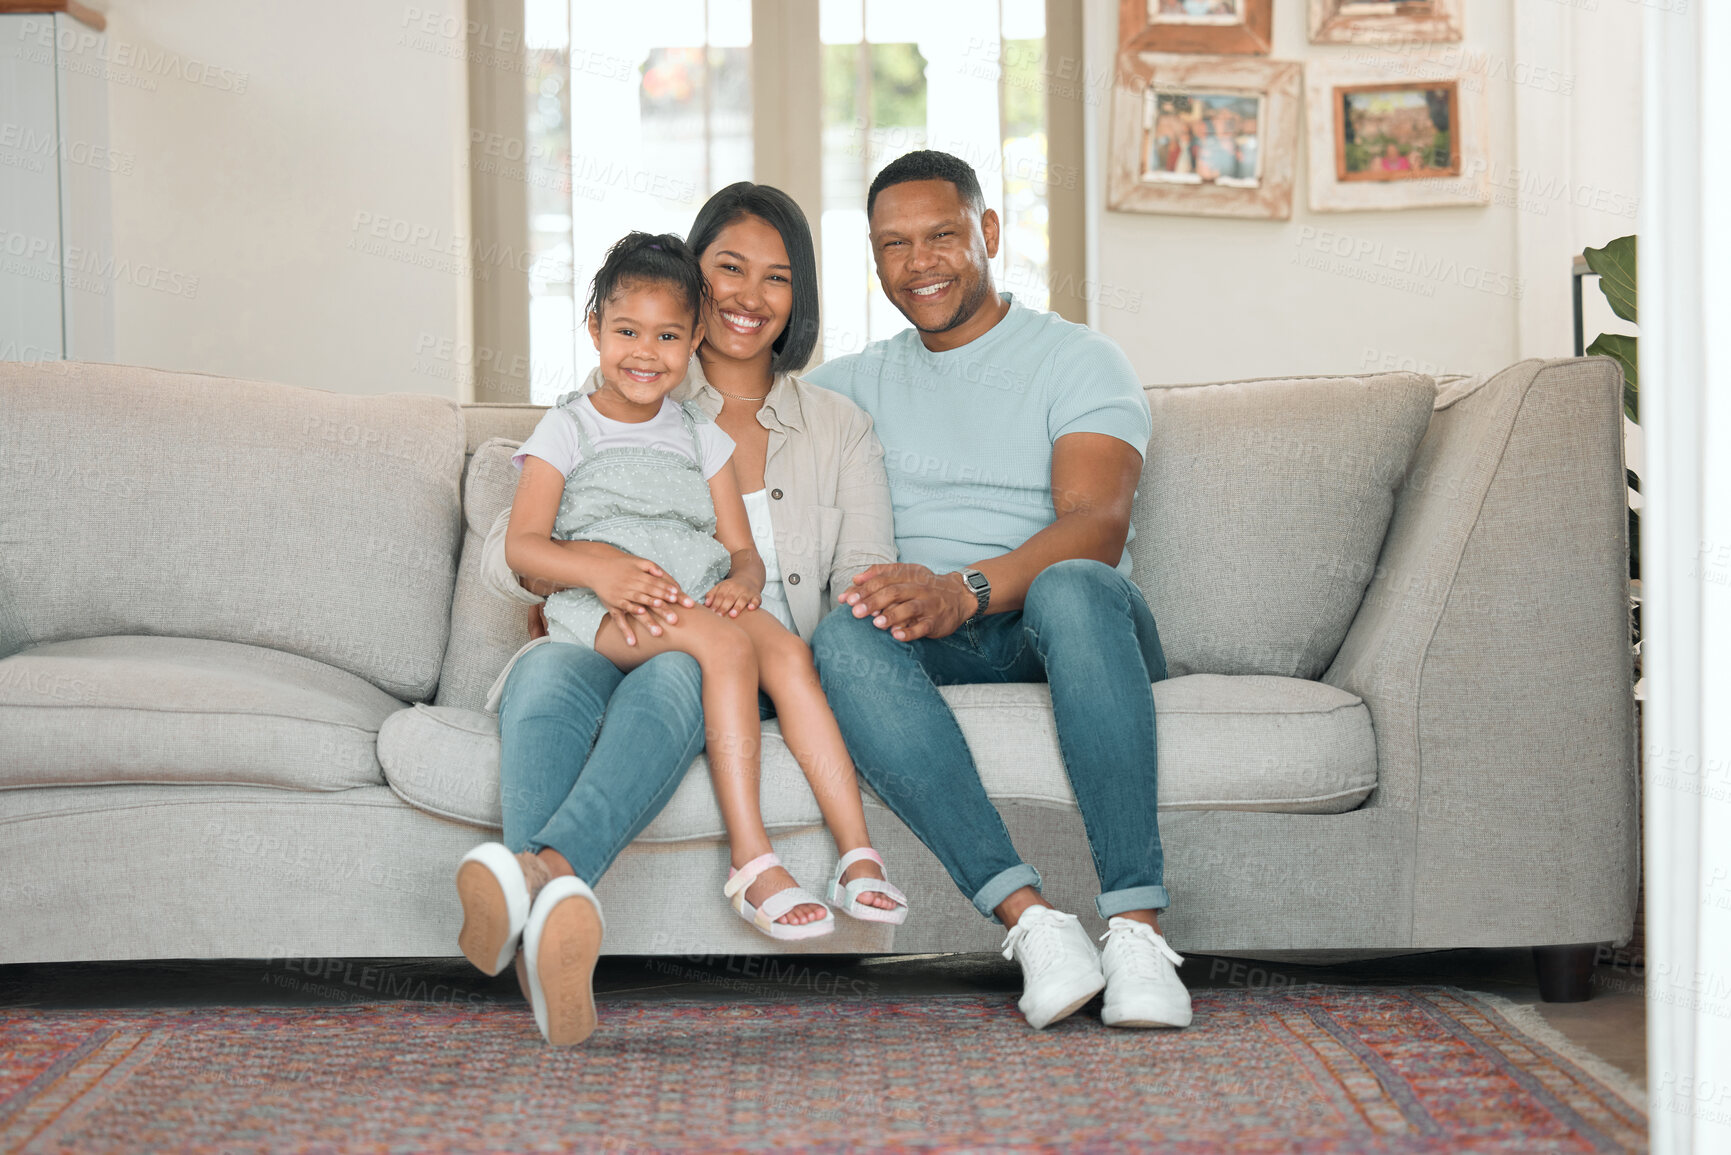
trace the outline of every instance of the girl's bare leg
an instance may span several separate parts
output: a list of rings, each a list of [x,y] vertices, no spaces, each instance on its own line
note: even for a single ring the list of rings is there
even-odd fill
[[[775,705],[781,734],[804,772],[840,854],[871,845],[855,768],[823,691],[808,646],[769,613],[759,610],[745,613],[735,620],[756,648],[759,683]],[[860,877],[885,878],[877,863],[865,859],[850,866],[843,874],[844,884]],[[898,905],[890,896],[869,891],[860,897],[862,903],[893,911]]]
[[[612,619],[605,620],[596,635],[595,650],[627,672],[661,652],[686,652],[698,661],[702,675],[702,694],[707,752],[712,782],[729,837],[732,865],[737,868],[773,849],[762,819],[759,796],[761,731],[757,700],[758,670],[753,644],[735,621],[717,615],[700,605],[681,614],[679,624],[667,626],[659,638],[638,630],[636,646],[627,645]],[[786,870],[778,867],[765,872],[746,890],[746,900],[757,908],[770,896],[797,883]],[[820,905],[803,902],[775,921],[791,926],[823,919],[827,910]]]

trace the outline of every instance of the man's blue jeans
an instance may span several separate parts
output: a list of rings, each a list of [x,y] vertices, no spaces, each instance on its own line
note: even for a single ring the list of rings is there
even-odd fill
[[[983,916],[1022,886],[1040,886],[1040,874],[1017,855],[1000,815],[988,799],[960,728],[937,688],[947,684],[1049,682],[1061,752],[1083,817],[1101,890],[1095,904],[1101,916],[1168,906],[1158,825],[1155,720],[1151,683],[1166,678],[1166,665],[1153,617],[1137,587],[1110,566],[1078,558],[1047,567],[1030,586],[1022,610],[989,615],[949,636],[904,643],[843,607],[825,617],[812,644],[823,685],[860,774],[892,811],[929,847]]]
[[[503,690],[500,711],[503,842],[511,851],[554,849],[568,860],[578,878],[594,886],[617,856],[663,808],[704,744],[700,670],[694,658],[676,653],[658,655],[627,675],[589,647],[549,642],[529,651],[516,663]]]

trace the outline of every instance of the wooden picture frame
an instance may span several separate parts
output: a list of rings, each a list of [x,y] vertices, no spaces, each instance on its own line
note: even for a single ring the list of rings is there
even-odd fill
[[[1367,163],[1353,164],[1349,158],[1349,115],[1355,97],[1368,98],[1379,96],[1417,96],[1427,101],[1432,95],[1441,96],[1445,109],[1445,123],[1450,126],[1460,125],[1459,79],[1433,80],[1335,86],[1332,93],[1335,180],[1340,181],[1382,181],[1443,178],[1455,178],[1461,175],[1460,137],[1458,131],[1448,131],[1444,164],[1436,166],[1437,151],[1434,143],[1404,151],[1391,142],[1387,147],[1395,150],[1398,164]]]
[[[1312,43],[1333,44],[1367,44],[1459,42],[1464,35],[1463,0],[1309,0],[1309,38]]]
[[[1220,55],[1267,55],[1272,49],[1272,0],[1119,0],[1119,53],[1134,52],[1186,53]],[[1230,10],[1215,14],[1205,10],[1216,7]]]
[[[1302,68],[1298,63],[1234,56],[1212,58],[1133,52],[1120,55],[1113,99],[1107,206],[1113,211],[1290,220],[1295,178]],[[1254,131],[1239,132],[1253,120]]]
[[[1332,212],[1489,204],[1487,132],[1483,77],[1462,71],[1459,50],[1447,50],[1447,55],[1403,55],[1346,62],[1312,61],[1305,75],[1309,146],[1309,199],[1312,212]],[[1376,96],[1412,94],[1404,108],[1398,100],[1371,104]],[[1377,149],[1389,150],[1386,158],[1373,156]],[[1354,110],[1352,104],[1361,101],[1371,107]],[[1447,132],[1446,151],[1437,139]],[[1348,118],[1358,111],[1349,135]]]

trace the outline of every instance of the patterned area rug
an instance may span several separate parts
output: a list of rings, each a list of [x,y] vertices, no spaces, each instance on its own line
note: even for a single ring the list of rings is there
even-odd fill
[[[880,1150],[1266,1152],[1601,1152],[1645,1149],[1646,1118],[1623,1080],[1553,1035],[1529,1009],[1447,987],[1373,988],[1313,987],[1272,994],[1238,990],[1197,991],[1195,1024],[1185,1032],[1109,1031],[1090,1008],[1044,1032],[1028,1030],[1010,1000],[967,996],[736,1003],[604,1000],[600,1031],[581,1049],[545,1048],[521,1002],[452,1007],[388,1001],[333,1009],[186,1009],[130,1012],[0,1010],[0,1151],[447,1151]]]

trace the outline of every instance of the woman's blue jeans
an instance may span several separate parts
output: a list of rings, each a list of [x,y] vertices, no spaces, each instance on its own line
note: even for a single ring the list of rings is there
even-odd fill
[[[1000,815],[989,801],[963,734],[937,687],[948,684],[1049,682],[1060,749],[1087,831],[1101,892],[1095,903],[1101,917],[1168,906],[1158,825],[1155,714],[1150,683],[1166,678],[1166,665],[1153,617],[1136,585],[1115,570],[1097,561],[1074,559],[1051,565],[1031,583],[1022,610],[990,615],[946,637],[905,643],[843,608],[826,616],[812,640],[820,677],[861,777],[936,856],[981,914],[990,917],[994,908],[1021,886],[1040,886],[1040,874],[1019,858]]]
[[[587,646],[548,642],[520,657],[503,690],[499,714],[504,843],[511,851],[554,849],[568,860],[578,878],[594,886],[619,854],[661,811],[704,744],[699,665],[688,654],[659,654],[627,675]]]

